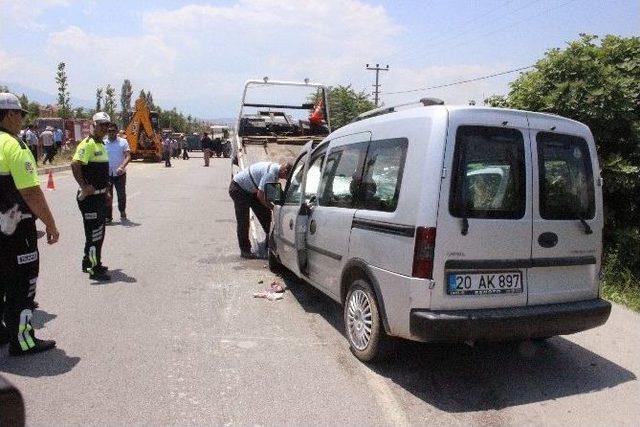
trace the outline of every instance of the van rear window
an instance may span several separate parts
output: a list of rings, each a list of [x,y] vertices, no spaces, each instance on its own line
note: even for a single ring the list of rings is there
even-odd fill
[[[452,174],[449,207],[451,215],[462,218],[509,219],[518,219],[524,217],[526,202],[526,185],[524,147],[523,133],[515,129],[481,126],[460,126],[457,131]]]
[[[540,214],[543,219],[553,220],[584,219],[592,219],[595,214],[594,184],[591,160],[587,143],[582,137],[546,132],[539,132],[536,137],[538,157],[540,190],[539,195]]]

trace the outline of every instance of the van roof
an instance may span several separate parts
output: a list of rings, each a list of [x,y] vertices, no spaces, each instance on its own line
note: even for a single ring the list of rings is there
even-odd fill
[[[369,130],[372,126],[399,119],[441,116],[444,109],[447,113],[457,112],[468,113],[479,112],[489,112],[493,111],[498,112],[502,115],[507,114],[517,116],[522,116],[526,115],[543,119],[547,119],[556,122],[564,122],[573,124],[583,128],[588,131],[588,127],[583,123],[551,113],[542,113],[523,110],[489,107],[485,107],[462,105],[430,105],[425,107],[420,105],[383,114],[377,115],[348,124],[332,133],[332,138],[348,135]]]

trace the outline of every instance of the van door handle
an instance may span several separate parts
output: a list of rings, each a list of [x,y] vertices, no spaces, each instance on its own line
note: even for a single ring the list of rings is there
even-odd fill
[[[312,220],[309,226],[309,230],[310,234],[314,234],[316,231],[316,224],[315,220]]]
[[[538,242],[541,247],[548,248],[554,247],[558,242],[558,235],[552,232],[546,232],[541,234],[538,238]]]
[[[289,224],[290,231],[291,230],[293,230],[294,223],[293,219],[290,219]]]

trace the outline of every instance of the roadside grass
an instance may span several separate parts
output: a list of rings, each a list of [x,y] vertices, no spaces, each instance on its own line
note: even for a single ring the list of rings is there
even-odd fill
[[[603,265],[603,279],[601,283],[601,288],[602,296],[609,301],[621,304],[637,312],[640,312],[640,276],[631,271],[628,267],[618,261],[617,253],[608,256]]]
[[[48,162],[46,165],[42,165],[43,154],[39,156],[38,161],[38,169],[46,169],[51,166],[60,166],[65,165],[70,163],[73,156],[75,152],[76,144],[70,146],[69,150],[58,150],[55,155],[53,160],[53,164],[50,166]]]

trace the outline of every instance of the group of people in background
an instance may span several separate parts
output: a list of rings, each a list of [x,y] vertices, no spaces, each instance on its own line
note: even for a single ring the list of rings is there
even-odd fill
[[[60,150],[69,149],[68,143],[65,143],[66,138],[64,137],[65,133],[62,129],[51,126],[47,126],[39,133],[35,125],[29,124],[27,127],[21,130],[18,136],[28,147],[31,151],[37,164],[39,159],[43,165],[48,161],[51,165],[55,156]]]
[[[185,136],[182,136],[177,139],[172,137],[168,132],[163,139],[163,159],[165,162],[165,167],[171,167],[171,158],[178,159],[182,155],[182,160],[189,160],[189,155],[187,149],[187,142]]]

